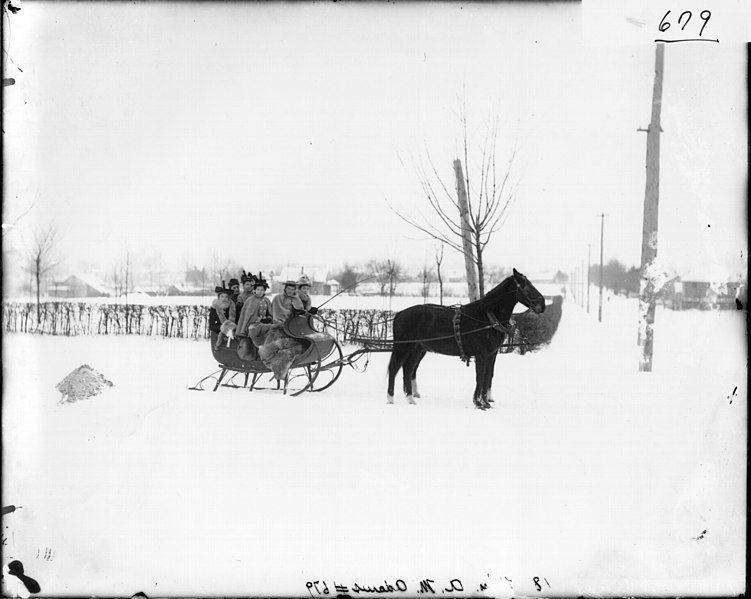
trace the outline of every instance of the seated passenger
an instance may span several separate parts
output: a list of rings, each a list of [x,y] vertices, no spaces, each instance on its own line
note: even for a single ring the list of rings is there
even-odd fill
[[[282,292],[275,296],[271,303],[272,309],[272,317],[274,322],[281,323],[285,322],[292,312],[292,308],[297,306],[294,305],[299,303],[297,300],[297,282],[289,280],[284,283],[284,287]]]
[[[228,289],[231,291],[230,298],[231,301],[236,304],[240,291],[240,283],[237,278],[232,278],[229,282]]]
[[[254,275],[246,273],[244,270],[241,276],[242,289],[237,298],[236,305],[237,313],[239,314],[245,301],[253,295],[254,285],[256,278]]]
[[[311,281],[307,275],[302,275],[298,283],[297,301],[292,303],[296,311],[306,312],[310,314],[316,314],[318,309],[312,306],[312,301],[309,294],[311,285]]]
[[[215,291],[217,298],[213,300],[209,312],[209,329],[213,332],[219,333],[214,350],[219,350],[224,342],[233,337],[236,326],[235,322],[236,318],[235,304],[230,299],[231,290],[225,288],[223,281],[221,286],[216,286]]]
[[[237,336],[249,336],[249,327],[262,323],[270,323],[272,310],[270,301],[265,296],[268,285],[260,272],[258,277],[253,284],[254,290],[253,294],[249,299],[244,302],[238,321]]]

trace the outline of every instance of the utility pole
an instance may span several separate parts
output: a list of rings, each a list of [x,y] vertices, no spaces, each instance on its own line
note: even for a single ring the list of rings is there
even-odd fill
[[[651,121],[647,130],[646,176],[644,207],[640,280],[640,300],[638,342],[641,352],[639,372],[652,372],[653,338],[653,328],[655,312],[655,280],[654,263],[657,256],[658,233],[659,179],[660,122],[661,114],[663,68],[664,62],[664,43],[656,43],[655,73],[651,117]]]
[[[461,161],[457,158],[453,164],[455,172],[457,195],[462,231],[462,240],[468,288],[468,292],[470,301],[475,301],[479,299],[478,277],[477,276],[475,259],[471,236],[468,202]]]
[[[590,297],[591,275],[591,250],[592,244],[588,244],[588,254],[587,277],[587,313],[591,312],[590,311]]]
[[[601,218],[601,235],[600,252],[599,295],[599,299],[598,322],[602,322],[603,291],[603,267],[604,245],[604,219],[606,214],[602,213],[599,215]]]

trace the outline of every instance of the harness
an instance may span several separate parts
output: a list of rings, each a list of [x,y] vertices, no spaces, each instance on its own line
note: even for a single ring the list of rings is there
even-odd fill
[[[452,322],[453,326],[454,337],[460,352],[459,358],[469,367],[470,362],[470,358],[465,354],[462,342],[462,335],[460,327],[460,320],[462,315],[461,310],[461,304],[454,306],[454,314]],[[505,334],[510,338],[512,331],[508,328],[510,323],[502,324],[492,312],[487,311],[486,315],[491,324],[483,329],[492,328]]]
[[[460,329],[461,307],[459,304],[455,308],[453,319],[453,324],[454,336],[459,349],[460,355],[460,359],[465,363],[468,367],[470,363],[470,358],[465,355],[462,342]]]
[[[468,367],[471,358],[465,354],[461,336],[480,332],[484,330],[493,329],[506,335],[509,340],[513,339],[516,327],[509,322],[501,323],[497,317],[490,311],[486,311],[487,320],[486,321],[462,313],[462,305],[442,306],[446,311],[453,308],[454,312],[452,320],[453,334],[429,338],[413,339],[394,341],[359,338],[353,337],[352,340],[358,342],[395,345],[401,343],[416,343],[452,339],[456,342],[459,352],[459,357]],[[472,330],[462,333],[460,325],[462,316],[468,319],[484,325]],[[532,303],[526,290],[515,280],[516,288],[503,294],[519,293],[526,301],[526,306]],[[510,347],[525,344],[507,343],[504,347]],[[339,331],[336,327],[325,321],[327,326]],[[391,351],[389,348],[374,351]],[[491,323],[486,325],[487,321]]]

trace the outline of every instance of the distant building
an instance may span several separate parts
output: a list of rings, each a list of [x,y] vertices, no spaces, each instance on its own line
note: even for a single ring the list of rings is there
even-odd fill
[[[715,309],[735,309],[736,305],[735,301],[741,292],[742,283],[738,281],[728,281],[728,276],[711,269],[686,271],[669,280],[661,290],[660,295],[664,305],[675,310],[694,309],[710,310]]]
[[[48,289],[48,294],[53,297],[62,298],[95,297],[107,297],[112,295],[112,290],[100,279],[94,275],[74,274],[62,281],[54,282]]]
[[[284,282],[288,280],[298,281],[304,273],[312,281],[311,290],[311,295],[332,295],[338,293],[339,289],[339,283],[331,278],[328,268],[322,267],[311,267],[290,266],[280,269],[279,273],[274,273],[274,279],[270,283],[270,293],[278,293],[282,291]]]

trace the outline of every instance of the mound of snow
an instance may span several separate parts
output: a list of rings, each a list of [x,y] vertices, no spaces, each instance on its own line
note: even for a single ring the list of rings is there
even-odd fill
[[[59,403],[73,403],[83,399],[88,399],[94,396],[99,395],[105,386],[113,387],[113,383],[107,379],[100,373],[88,365],[84,364],[74,370],[65,377],[56,387],[61,392],[62,397]]]

